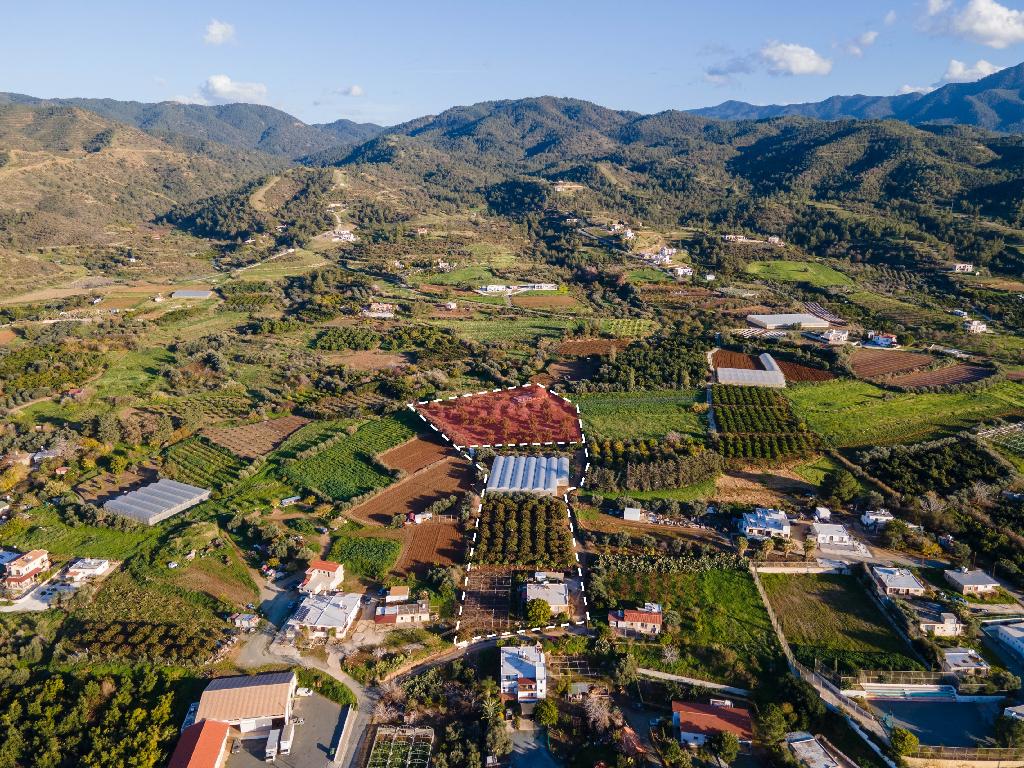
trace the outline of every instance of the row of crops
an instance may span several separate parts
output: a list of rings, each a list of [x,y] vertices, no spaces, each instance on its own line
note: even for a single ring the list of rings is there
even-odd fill
[[[166,450],[163,470],[166,475],[181,482],[211,489],[218,489],[234,481],[245,464],[227,449],[215,445],[198,436],[193,436],[171,446]]]
[[[572,540],[568,525],[566,507],[559,499],[552,497],[538,497],[525,494],[499,494],[486,496],[482,507],[477,549],[480,561],[487,564],[555,568],[569,567],[573,560]]]
[[[715,421],[718,431],[714,436],[716,449],[726,458],[759,461],[769,461],[787,457],[808,455],[817,448],[817,438],[797,421],[786,398],[775,390],[755,387],[714,386],[712,390]]]

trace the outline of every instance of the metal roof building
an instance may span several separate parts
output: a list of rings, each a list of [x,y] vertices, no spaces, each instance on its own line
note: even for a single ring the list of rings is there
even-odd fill
[[[105,503],[104,509],[149,525],[154,525],[209,498],[210,490],[167,479],[160,480],[124,494]]]
[[[207,290],[196,290],[185,289],[174,291],[171,295],[171,299],[208,299],[214,296],[213,291]]]
[[[747,315],[746,320],[753,326],[769,329],[785,329],[789,328],[816,329],[828,329],[831,323],[812,314],[802,313],[784,313],[780,314],[755,314]]]
[[[494,492],[525,492],[546,495],[556,495],[559,486],[569,486],[569,461],[567,457],[539,456],[506,456],[500,455],[495,458],[487,483],[487,490]]]
[[[767,353],[762,353],[758,358],[764,370],[755,370],[720,367],[716,369],[716,376],[719,384],[739,386],[755,386],[775,388],[784,388],[786,384],[785,375],[772,356]]]

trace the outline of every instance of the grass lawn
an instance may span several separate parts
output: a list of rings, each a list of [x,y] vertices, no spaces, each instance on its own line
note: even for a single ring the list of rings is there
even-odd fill
[[[835,574],[761,574],[761,580],[796,657],[806,665],[813,666],[816,659],[830,667],[837,666],[840,672],[850,673],[860,669],[886,669],[905,670],[921,668],[855,577]]]
[[[981,421],[998,417],[1024,413],[1024,387],[1019,383],[1006,381],[975,391],[968,392],[915,394],[889,392],[864,381],[841,379],[812,385],[797,385],[786,388],[785,392],[793,404],[795,414],[835,447],[856,447],[882,445],[933,438],[972,427]]]
[[[814,262],[778,261],[757,261],[748,265],[746,269],[747,274],[762,279],[780,282],[802,282],[817,287],[844,286],[853,284],[852,280],[841,272],[827,265]]]
[[[143,545],[156,540],[162,531],[159,526],[151,528],[143,526],[124,532],[108,528],[83,525],[72,527],[65,525],[60,519],[55,509],[49,506],[43,506],[32,510],[30,519],[14,518],[8,523],[0,527],[0,545],[24,551],[39,548],[45,549],[59,558],[94,557],[116,560],[123,560],[135,553]]]
[[[98,397],[114,397],[128,395],[146,395],[154,389],[158,380],[161,366],[173,362],[173,356],[166,348],[160,347],[124,353],[112,361],[105,372],[95,383],[96,393]]]
[[[666,282],[671,280],[668,274],[661,270],[650,267],[644,267],[631,271],[627,275],[628,281],[632,283],[651,283]]]
[[[695,402],[703,402],[704,394],[702,390],[664,390],[662,391],[598,393],[577,395],[573,400],[579,405],[588,436],[616,439],[660,437],[672,431],[703,438],[706,430],[703,416],[690,411]]]
[[[629,607],[649,601],[660,602],[664,611],[676,611],[681,617],[680,631],[673,635],[672,644],[679,649],[679,660],[665,661],[662,643],[637,643],[634,650],[639,666],[693,677],[745,686],[754,683],[758,673],[766,669],[779,652],[769,618],[749,573],[743,570],[711,570],[704,573],[641,574],[615,573],[606,578],[607,592],[617,606]]]
[[[469,284],[475,288],[485,284],[494,284],[503,282],[487,267],[478,265],[459,268],[447,273],[439,273],[423,278],[420,282],[436,285],[447,285],[451,286],[463,284]]]

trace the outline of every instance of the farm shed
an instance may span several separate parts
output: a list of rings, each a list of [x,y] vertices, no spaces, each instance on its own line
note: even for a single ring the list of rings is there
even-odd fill
[[[154,525],[194,506],[209,498],[210,490],[167,479],[160,479],[104,503],[104,509],[119,515],[130,518],[148,525]]]
[[[623,519],[627,521],[641,522],[644,521],[644,512],[642,508],[628,507],[623,510]]]
[[[814,315],[805,313],[785,313],[781,314],[755,314],[747,315],[746,320],[752,326],[773,330],[794,328],[809,329],[819,329],[824,330],[830,328],[830,323]]]
[[[378,606],[375,612],[374,622],[378,624],[405,624],[426,622],[430,621],[430,612],[429,601],[421,600],[416,602],[404,604]]]
[[[525,492],[543,495],[557,495],[559,486],[569,486],[569,461],[567,457],[508,456],[500,455],[495,458],[487,483],[487,490],[494,492]]]
[[[260,730],[282,725],[290,721],[297,679],[294,672],[286,671],[243,676],[226,677],[212,680],[202,694],[196,716],[197,721],[212,720],[224,722],[236,727],[243,733]]]

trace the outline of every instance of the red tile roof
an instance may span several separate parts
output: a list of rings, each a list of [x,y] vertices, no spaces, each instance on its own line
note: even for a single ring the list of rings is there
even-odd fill
[[[225,746],[229,728],[227,723],[210,720],[203,720],[183,730],[168,764],[168,768],[216,768],[218,760]]]
[[[311,570],[318,570],[327,571],[333,573],[343,566],[338,563],[315,559],[310,561],[307,568],[307,572]]]
[[[752,740],[752,728],[749,710],[739,707],[718,706],[706,704],[672,701],[672,711],[674,715],[678,714],[680,732],[710,735],[721,732],[729,732],[735,734],[741,740]]]
[[[662,614],[659,612],[647,611],[635,609],[626,609],[622,611],[623,616],[622,621],[636,623],[642,623],[662,625]]]

